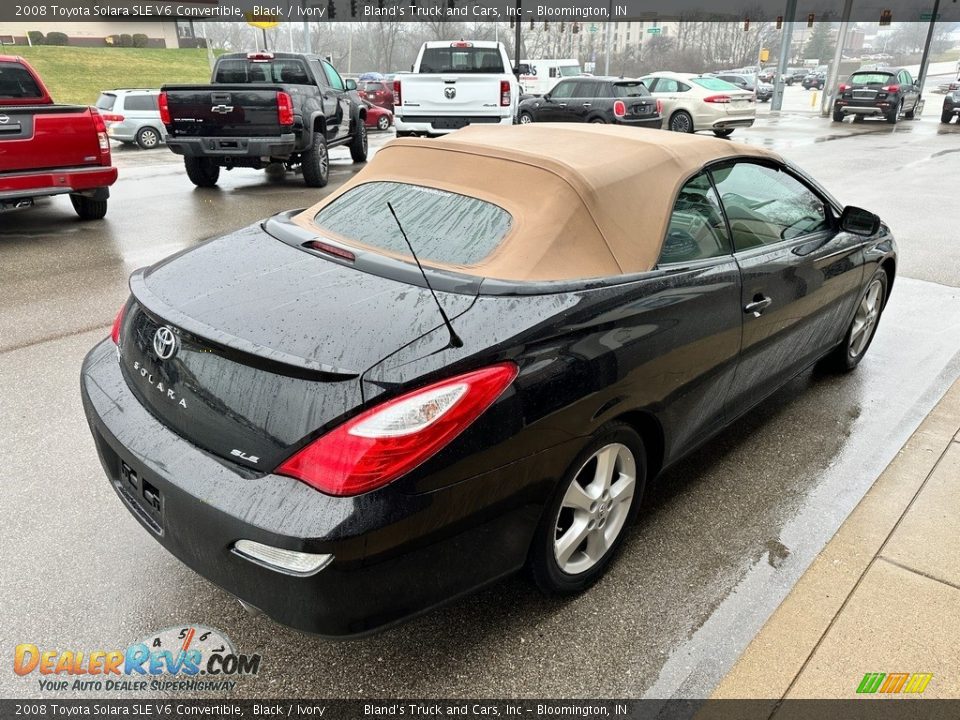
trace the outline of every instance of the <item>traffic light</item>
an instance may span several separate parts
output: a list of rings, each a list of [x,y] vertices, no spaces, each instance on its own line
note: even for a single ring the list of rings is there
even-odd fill
[[[884,9],[881,13],[879,24],[881,26],[889,26],[892,21],[892,11],[888,9]]]
[[[783,16],[781,15],[782,16],[777,16],[776,21],[776,28],[777,30],[781,30],[783,25]]]
[[[336,20],[336,8],[334,0],[328,0],[327,9],[327,16],[329,20]]]
[[[350,0],[350,11],[351,17],[356,17],[358,12],[357,0]]]
[[[814,13],[810,13],[807,17],[807,26],[808,28],[812,28],[814,24],[815,19],[815,15]]]
[[[561,34],[564,33],[565,29],[565,21],[561,21],[559,27],[559,31]]]
[[[744,32],[749,31],[750,23],[749,17],[744,19],[743,30],[746,31]]]

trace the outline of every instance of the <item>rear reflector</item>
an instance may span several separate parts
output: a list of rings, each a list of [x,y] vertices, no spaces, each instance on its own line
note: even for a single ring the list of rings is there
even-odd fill
[[[335,556],[329,554],[321,554],[307,553],[279,548],[246,539],[236,540],[232,549],[233,553],[256,564],[284,574],[301,577],[314,575],[332,562]]]
[[[294,123],[294,116],[292,98],[288,93],[278,90],[276,98],[277,103],[278,123],[282,126],[292,126]]]
[[[338,496],[358,495],[388,484],[421,464],[451,442],[481,415],[511,384],[518,372],[516,365],[507,362],[463,374],[402,395],[364,412],[309,444],[278,467],[276,474],[292,476],[327,494]]]
[[[510,82],[507,80],[500,80],[500,105],[506,107],[511,104],[511,93]]]
[[[160,92],[158,99],[158,106],[160,114],[161,122],[169,126],[172,123],[168,103],[168,97],[166,92]]]
[[[625,103],[621,100],[615,100],[613,107],[613,113],[615,117],[621,118],[626,115],[626,108]]]

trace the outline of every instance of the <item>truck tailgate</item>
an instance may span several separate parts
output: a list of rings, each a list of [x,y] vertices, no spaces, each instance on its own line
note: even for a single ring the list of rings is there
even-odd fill
[[[6,116],[6,122],[0,122],[0,173],[28,170],[33,171],[60,168],[95,166],[102,163],[98,135],[90,109],[84,106],[58,105],[39,105],[6,107],[0,108],[0,120]]]
[[[497,75],[471,74],[467,75],[411,75],[403,75],[401,81],[403,108],[404,114],[453,115],[499,115],[501,111],[500,100],[500,88],[501,76]]]
[[[166,86],[162,89],[166,94],[174,136],[217,137],[260,137],[275,136],[289,131],[289,127],[283,127],[279,124],[277,94],[285,89],[279,86],[246,84],[222,85],[215,84],[195,86]]]

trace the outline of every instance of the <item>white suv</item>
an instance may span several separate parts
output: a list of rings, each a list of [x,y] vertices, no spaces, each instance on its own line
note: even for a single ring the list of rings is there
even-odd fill
[[[136,143],[142,149],[153,149],[166,139],[165,127],[161,121],[158,105],[159,89],[116,89],[103,91],[95,104],[106,124],[108,137],[126,144]]]

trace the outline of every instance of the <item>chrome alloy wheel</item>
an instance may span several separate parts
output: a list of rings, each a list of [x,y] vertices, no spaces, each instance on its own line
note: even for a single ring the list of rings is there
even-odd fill
[[[583,573],[594,567],[613,546],[622,530],[629,513],[637,482],[636,460],[631,450],[623,444],[615,443],[602,447],[587,460],[571,482],[564,495],[555,524],[554,555],[558,566],[565,573],[575,575]]]
[[[880,278],[874,278],[863,297],[857,309],[851,330],[848,351],[851,358],[856,358],[865,350],[875,330],[882,306],[884,290]]]

